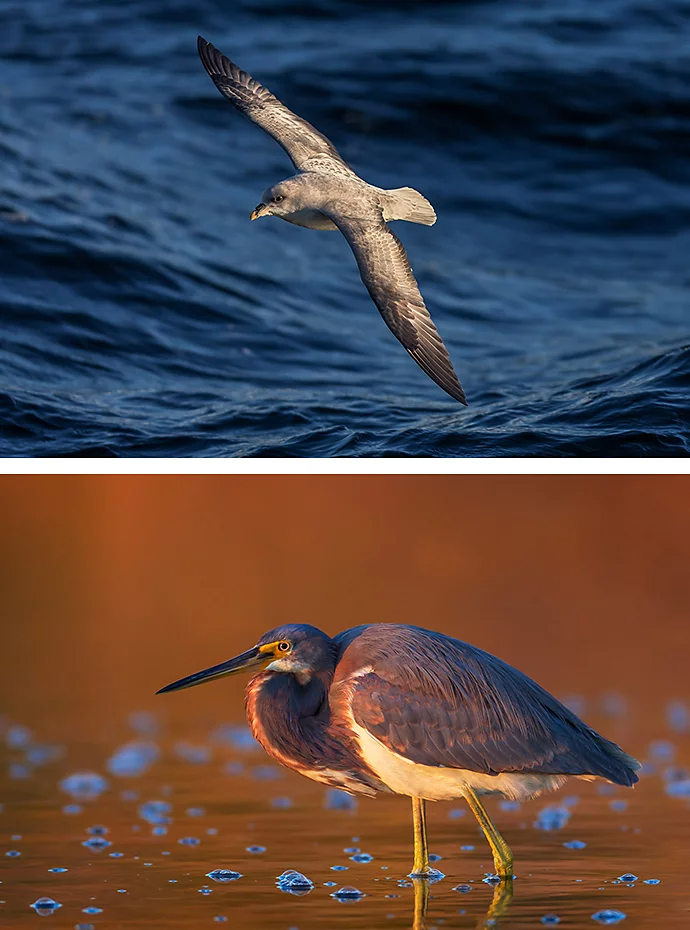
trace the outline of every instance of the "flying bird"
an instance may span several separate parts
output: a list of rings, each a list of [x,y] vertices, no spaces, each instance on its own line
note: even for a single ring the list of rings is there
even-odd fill
[[[385,190],[369,184],[356,175],[329,140],[308,122],[292,112],[255,79],[242,70],[203,38],[198,37],[198,50],[204,67],[220,92],[242,113],[271,135],[287,153],[297,170],[296,174],[266,189],[249,218],[275,216],[296,225],[319,230],[340,230],[354,253],[362,280],[388,327],[426,374],[452,397],[466,405],[467,401],[444,344],[424,303],[403,246],[387,224],[396,219],[430,226],[436,222],[433,206],[413,188]]]
[[[509,883],[513,876],[513,854],[486,812],[481,797],[492,796],[525,801],[561,787],[570,777],[601,778],[616,785],[633,786],[640,763],[586,725],[576,715],[524,674],[484,650],[439,633],[403,624],[361,625],[332,637],[307,624],[286,624],[267,632],[248,652],[164,687],[159,693],[183,689],[245,670],[254,670],[246,688],[245,709],[253,734],[269,755],[285,766],[321,783],[370,796],[383,792],[410,796],[413,804],[414,858],[411,876],[424,878],[437,876],[428,859],[425,801],[465,798],[491,847],[497,876]]]

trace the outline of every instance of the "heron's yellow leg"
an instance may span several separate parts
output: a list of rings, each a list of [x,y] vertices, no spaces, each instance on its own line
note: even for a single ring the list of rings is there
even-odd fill
[[[427,838],[426,819],[425,800],[420,798],[412,797],[414,836],[414,856],[413,867],[410,877],[423,877],[433,871],[429,863]]]
[[[413,878],[414,892],[414,914],[412,930],[425,930],[429,896],[430,883],[422,878]]]
[[[496,872],[502,880],[513,880],[513,858],[511,850],[492,822],[476,794],[471,788],[467,787],[463,791],[470,808],[477,819],[492,850]]]
[[[479,920],[477,926],[479,930],[496,927],[502,918],[506,915],[513,896],[513,882],[511,878],[500,882],[494,886],[492,902],[485,916]]]

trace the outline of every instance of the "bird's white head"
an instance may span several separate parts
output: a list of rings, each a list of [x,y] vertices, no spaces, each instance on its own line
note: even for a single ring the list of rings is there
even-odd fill
[[[254,220],[260,217],[269,216],[286,217],[308,206],[307,201],[307,193],[302,179],[297,176],[282,181],[265,190],[262,195],[262,200],[250,214],[250,219]]]

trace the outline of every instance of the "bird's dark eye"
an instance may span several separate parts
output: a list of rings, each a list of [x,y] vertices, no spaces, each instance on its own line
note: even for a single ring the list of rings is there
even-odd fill
[[[291,647],[290,643],[286,641],[282,641],[278,643],[277,647],[279,651],[285,653],[290,651]]]
[[[273,202],[275,203],[279,203],[283,201],[285,196],[281,195],[277,195],[273,197]]]

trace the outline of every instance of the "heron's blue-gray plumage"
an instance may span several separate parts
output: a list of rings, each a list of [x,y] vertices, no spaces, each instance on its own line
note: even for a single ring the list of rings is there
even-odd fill
[[[410,626],[384,624],[354,628],[335,638],[341,649],[333,690],[357,669],[372,669],[351,683],[351,711],[355,721],[391,750],[415,763],[461,769],[491,775],[521,772],[572,775],[596,775],[625,786],[636,782],[638,763],[615,744],[603,738],[530,678],[491,654],[451,637]]]

